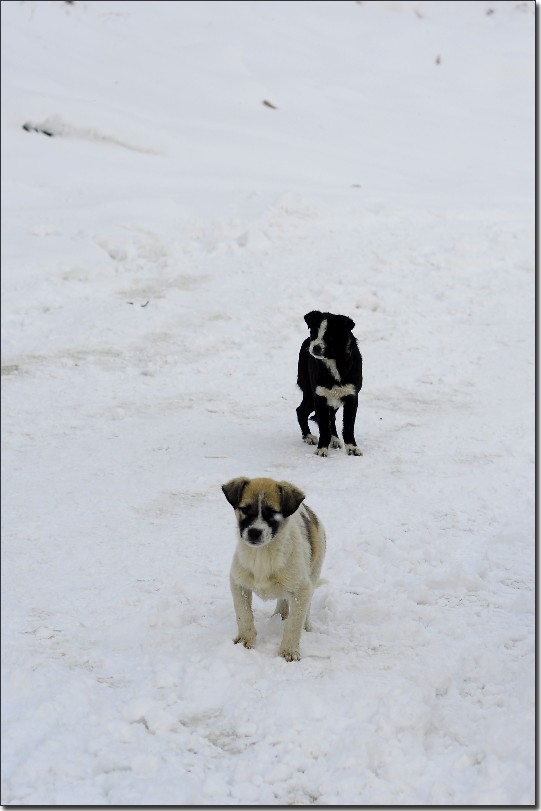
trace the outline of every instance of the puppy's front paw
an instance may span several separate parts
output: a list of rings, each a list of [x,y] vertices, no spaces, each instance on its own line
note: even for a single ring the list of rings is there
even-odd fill
[[[315,455],[317,455],[323,457],[327,457],[328,455],[328,448],[324,447],[320,448],[317,448],[316,452],[315,450]]]
[[[303,439],[307,444],[312,445],[316,445],[318,442],[318,438],[314,435],[310,433],[303,437]]]
[[[332,436],[331,439],[330,447],[334,449],[337,449],[342,447],[342,445],[340,441],[337,436]]]
[[[242,643],[245,648],[250,649],[254,647],[256,636],[255,632],[252,634],[240,634],[233,639],[234,644]]]
[[[285,660],[289,662],[294,661],[300,661],[300,653],[298,649],[294,649],[286,648],[281,647],[279,653]]]
[[[346,448],[348,455],[360,456],[364,455],[363,454],[362,450],[358,446],[350,444],[346,444]]]

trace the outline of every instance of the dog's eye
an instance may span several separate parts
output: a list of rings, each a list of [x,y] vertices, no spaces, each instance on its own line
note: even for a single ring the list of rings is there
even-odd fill
[[[250,507],[248,506],[241,506],[240,508],[239,506],[239,511],[245,515],[248,515],[250,512]]]
[[[280,514],[279,512],[274,510],[270,508],[268,508],[263,511],[263,518],[267,521],[274,521],[279,520],[278,517]]]

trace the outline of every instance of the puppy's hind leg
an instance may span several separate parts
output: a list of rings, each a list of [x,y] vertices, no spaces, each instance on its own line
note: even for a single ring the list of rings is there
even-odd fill
[[[289,605],[287,599],[278,599],[275,610],[273,616],[279,614],[283,620],[287,620],[289,613]]]
[[[304,624],[304,630],[308,632],[312,631],[312,626],[310,620],[310,607],[309,605],[307,612]]]

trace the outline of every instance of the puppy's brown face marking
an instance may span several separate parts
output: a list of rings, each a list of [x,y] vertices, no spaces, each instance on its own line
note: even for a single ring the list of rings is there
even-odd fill
[[[281,509],[281,492],[276,482],[270,479],[260,478],[248,481],[243,489],[237,509],[237,514],[241,539],[251,546],[262,546],[272,541],[279,529],[284,519]]]
[[[227,500],[235,510],[239,524],[239,531],[241,539],[251,546],[262,546],[271,541],[278,532],[283,521],[294,513],[305,498],[304,493],[296,486],[284,481],[277,482],[268,478],[249,479],[244,477],[237,477],[221,486]]]

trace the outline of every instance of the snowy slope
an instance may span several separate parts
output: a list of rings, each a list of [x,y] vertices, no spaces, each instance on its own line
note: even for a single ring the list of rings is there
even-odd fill
[[[2,800],[3,804],[531,804],[534,800],[534,262],[533,250],[534,6],[532,2],[8,2],[2,9],[2,459],[3,607]],[[270,604],[255,599],[257,646],[249,651],[232,644],[235,622],[227,575],[235,543],[234,518],[219,485],[235,475],[264,475],[296,482],[327,527],[328,553],[312,610],[313,632],[302,636],[299,664],[277,657],[282,627]],[[302,315],[315,308],[352,316],[366,370],[357,423],[361,459],[336,451],[324,460],[302,443],[295,416],[297,352],[307,332]]]

